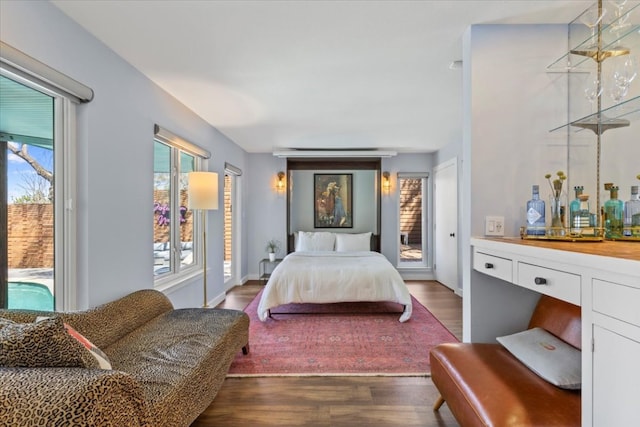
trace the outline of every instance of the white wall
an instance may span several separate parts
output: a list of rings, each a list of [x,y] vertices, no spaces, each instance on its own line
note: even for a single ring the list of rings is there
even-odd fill
[[[520,225],[524,225],[526,201],[531,199],[531,184],[539,184],[541,191],[548,186],[544,174],[567,169],[566,138],[548,132],[566,119],[566,75],[546,73],[546,67],[565,50],[566,26],[562,25],[481,25],[472,27],[471,73],[471,189],[471,230],[473,235],[482,235],[484,231],[484,216],[489,215],[505,215],[505,235],[518,237]]]
[[[286,159],[277,158],[270,154],[248,154],[247,180],[250,196],[246,204],[248,220],[248,249],[247,254],[249,279],[258,279],[258,260],[268,257],[265,249],[267,241],[277,238],[282,244],[279,258],[286,254],[286,193],[276,192],[277,172],[286,170]]]
[[[483,275],[472,270],[469,241],[469,235],[483,235],[485,215],[503,215],[505,219],[505,235],[519,236],[519,228],[524,222],[525,203],[531,197],[531,184],[538,184],[543,188],[545,174],[567,169],[566,140],[548,132],[566,119],[566,74],[547,74],[546,67],[563,53],[566,46],[566,25],[479,25],[472,27],[465,35],[464,77],[465,113],[463,152],[463,222],[461,227],[463,244],[463,340],[483,341],[490,339],[482,334],[481,326],[500,322],[493,310],[487,308],[496,301],[485,301],[483,297],[487,286],[498,286],[485,280]],[[505,297],[504,305],[518,311],[518,306],[509,305],[513,287],[505,286],[499,293]]]
[[[79,307],[83,308],[109,301],[135,290],[153,287],[152,223],[153,187],[153,128],[154,122],[211,151],[213,155],[208,169],[223,174],[225,160],[245,170],[246,154],[235,144],[161,89],[48,2],[4,2],[0,4],[0,37],[3,41],[92,88],[96,94],[93,102],[79,106],[77,159],[78,163],[78,287]],[[223,246],[221,237],[223,229],[222,210],[209,213],[208,265],[210,269],[208,280],[209,295],[214,297],[223,291]],[[176,306],[196,306],[202,303],[202,279],[201,275],[169,296]]]

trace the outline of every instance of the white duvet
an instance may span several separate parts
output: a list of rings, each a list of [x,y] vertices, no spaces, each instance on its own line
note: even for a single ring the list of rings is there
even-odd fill
[[[382,254],[375,252],[295,252],[287,255],[273,271],[266,285],[258,307],[258,316],[263,322],[267,319],[269,310],[282,304],[295,303],[326,303],[368,301],[388,301],[403,304],[405,308],[399,320],[403,323],[410,318],[412,311],[411,295],[399,273]]]

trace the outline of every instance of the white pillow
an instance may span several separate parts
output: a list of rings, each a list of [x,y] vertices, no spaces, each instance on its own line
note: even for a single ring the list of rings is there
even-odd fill
[[[548,382],[564,389],[581,389],[581,351],[563,341],[541,328],[533,328],[522,332],[507,336],[497,338],[498,342],[526,366]]]
[[[335,234],[330,232],[306,232],[302,231],[298,233],[298,243],[295,251],[333,251],[335,244]]]
[[[355,251],[371,251],[371,231],[366,233],[353,234],[345,233],[336,233],[336,251],[340,252]]]

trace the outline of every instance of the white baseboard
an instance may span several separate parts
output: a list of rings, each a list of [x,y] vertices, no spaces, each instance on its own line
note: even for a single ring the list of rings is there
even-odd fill
[[[432,270],[402,270],[398,269],[399,272],[403,280],[435,280]]]
[[[215,307],[226,299],[226,295],[224,292],[219,294],[214,298],[209,300],[207,303],[209,307]]]

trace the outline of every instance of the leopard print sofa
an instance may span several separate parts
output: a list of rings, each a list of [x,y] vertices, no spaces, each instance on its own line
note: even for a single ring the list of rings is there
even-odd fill
[[[249,318],[243,311],[203,308],[175,309],[165,295],[155,290],[141,290],[109,303],[84,311],[62,313],[14,310],[0,310],[0,318],[5,324],[34,322],[38,316],[59,317],[88,339],[106,354],[112,366],[112,370],[102,369],[89,365],[61,366],[58,362],[43,368],[41,364],[0,366],[0,425],[19,426],[61,425],[68,426],[189,426],[214,399],[225,378],[232,360],[240,350],[247,353]],[[26,346],[23,357],[28,361],[38,354],[42,357],[42,349]],[[0,348],[9,346],[8,342],[0,341]]]

